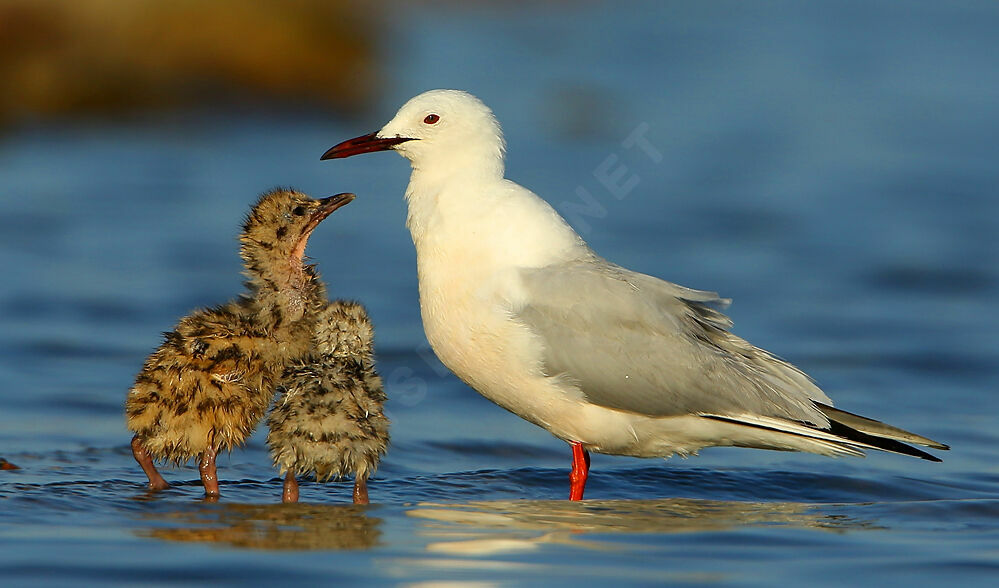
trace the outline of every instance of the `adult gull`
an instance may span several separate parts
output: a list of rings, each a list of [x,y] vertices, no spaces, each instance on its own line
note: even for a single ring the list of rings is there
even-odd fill
[[[598,256],[545,200],[504,177],[505,144],[500,126],[490,109],[470,93],[454,90],[433,90],[411,98],[380,131],[343,142],[328,150],[321,159],[342,158],[373,151],[394,150],[411,162],[407,222],[416,248],[422,320],[429,343],[445,366],[488,399],[572,445],[570,500],[582,499],[589,467],[589,452],[642,457],[688,456],[707,446],[731,446],[861,456],[867,448],[941,461],[908,443],[944,450],[947,445],[837,408],[803,371],[729,332],[732,322],[719,310],[729,302],[713,292],[694,290],[620,267]]]

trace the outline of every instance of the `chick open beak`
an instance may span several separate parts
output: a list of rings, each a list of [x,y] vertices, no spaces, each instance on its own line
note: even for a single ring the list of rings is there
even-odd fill
[[[291,259],[293,264],[300,264],[303,257],[307,242],[313,230],[326,218],[336,210],[352,201],[356,195],[352,193],[341,193],[329,197],[318,200],[319,205],[310,215],[306,224],[303,228],[300,236],[291,253]]]
[[[303,234],[307,234],[314,230],[316,226],[336,210],[352,201],[357,196],[352,193],[342,193],[318,200],[319,205],[312,213],[306,226],[303,230]]]

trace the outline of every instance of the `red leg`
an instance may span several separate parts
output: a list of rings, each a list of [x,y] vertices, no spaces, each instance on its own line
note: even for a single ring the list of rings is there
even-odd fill
[[[570,495],[569,500],[574,501],[582,500],[587,479],[590,462],[590,458],[588,453],[579,442],[571,442],[573,456],[572,469],[569,476],[570,482]]]
[[[141,467],[149,480],[148,485],[148,489],[152,491],[157,491],[169,488],[169,485],[156,469],[150,454],[137,435],[131,440],[131,447],[134,458]]]
[[[289,470],[286,475],[283,488],[282,501],[284,503],[294,503],[298,502],[299,496],[299,487],[293,471]]]
[[[368,492],[366,482],[366,478],[360,477],[356,477],[355,480],[353,494],[353,500],[354,504],[364,505],[369,504]]]
[[[215,444],[214,439],[214,430],[209,433],[207,449],[202,455],[199,464],[199,470],[205,490],[205,495],[210,498],[220,496],[216,465],[216,458],[218,449]]]

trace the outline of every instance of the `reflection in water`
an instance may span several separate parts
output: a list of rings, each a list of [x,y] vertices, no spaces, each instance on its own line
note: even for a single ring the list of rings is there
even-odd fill
[[[465,504],[422,504],[406,513],[410,516],[426,520],[422,535],[442,539],[427,544],[428,551],[452,554],[479,555],[536,549],[543,543],[558,543],[603,550],[630,549],[623,542],[603,543],[587,539],[586,534],[663,534],[714,531],[749,525],[784,525],[836,531],[848,529],[875,529],[873,523],[828,513],[828,505],[819,513],[812,505],[801,503],[769,503],[735,502],[685,499],[664,499],[660,500],[621,500],[573,502],[565,501],[526,501],[476,502]]]
[[[225,504],[210,509],[146,514],[145,519],[156,519],[158,526],[137,530],[138,535],[170,541],[222,543],[231,546],[253,549],[288,550],[319,550],[368,549],[379,544],[381,519],[369,516],[366,508],[348,505],[300,504],[278,505]]]

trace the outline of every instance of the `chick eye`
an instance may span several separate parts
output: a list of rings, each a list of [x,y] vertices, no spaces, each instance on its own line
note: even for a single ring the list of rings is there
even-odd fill
[[[295,207],[292,211],[292,213],[296,216],[303,216],[306,212],[305,207],[304,207],[300,205]]]
[[[432,125],[438,122],[440,119],[439,115],[431,113],[427,115],[423,121],[425,124]]]

